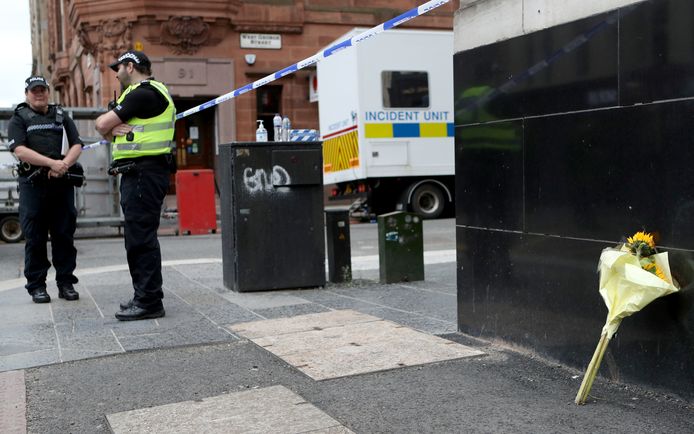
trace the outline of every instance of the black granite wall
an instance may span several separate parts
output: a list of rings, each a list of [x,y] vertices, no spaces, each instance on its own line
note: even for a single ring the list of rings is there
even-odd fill
[[[603,248],[617,244],[622,237],[644,229],[655,234],[660,249],[669,251],[672,271],[683,287],[680,292],[660,299],[623,322],[606,355],[600,374],[618,381],[643,384],[694,399],[694,3],[690,0],[655,0],[456,54],[455,59],[456,159],[456,211],[458,263],[458,319],[461,332],[512,342],[573,366],[584,369],[595,349],[608,312],[598,292],[597,260]]]

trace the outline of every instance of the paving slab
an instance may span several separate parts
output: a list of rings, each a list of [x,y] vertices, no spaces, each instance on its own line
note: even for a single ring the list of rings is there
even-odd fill
[[[350,310],[344,310],[242,324],[229,327],[240,335],[248,338],[258,345],[273,353],[315,380],[323,380],[456,359],[483,355],[483,352],[448,340],[414,330],[408,327]]]
[[[253,339],[268,336],[276,336],[284,334],[290,334],[307,331],[337,327],[349,324],[356,324],[362,322],[368,322],[381,320],[379,318],[369,315],[364,314],[351,310],[335,310],[328,313],[320,313],[303,315],[296,317],[281,318],[272,320],[260,321],[238,324],[229,327],[232,331],[249,339]]]
[[[110,315],[103,318],[79,320],[74,320],[74,326],[79,329],[90,330],[96,330],[100,329],[113,330],[116,335],[142,334],[146,333],[157,332],[161,330],[161,326],[160,319],[154,319],[135,321],[119,321],[114,316]]]
[[[24,434],[27,432],[26,421],[26,397],[25,378],[24,371],[11,371],[0,373],[0,433],[7,434]]]
[[[75,289],[79,294],[79,299],[70,301],[58,298],[58,289],[52,290],[49,284],[48,291],[52,298],[51,308],[53,311],[53,320],[57,323],[75,320],[100,318],[101,314],[100,310],[90,290],[90,286],[81,282],[74,285]]]
[[[0,357],[0,372],[39,366],[48,365],[61,362],[61,357],[57,348],[48,348],[27,352],[15,353]]]
[[[122,351],[122,348],[118,342],[117,338],[111,329],[102,327],[96,328],[92,328],[86,327],[84,322],[77,323],[72,321],[71,323],[56,324],[55,330],[60,342],[61,350],[84,351],[98,353],[112,353]]]
[[[218,304],[214,305],[201,306],[197,306],[196,309],[199,314],[205,316],[208,320],[220,325],[247,322],[259,319],[260,317],[255,313],[237,305],[221,300]]]
[[[5,289],[2,293],[2,301],[3,299],[2,307],[26,305],[29,300],[30,302],[31,297],[23,286],[25,282],[22,283],[13,287]],[[0,288],[6,282],[4,281],[0,281]]]
[[[309,301],[299,296],[291,295],[283,293],[271,293],[267,292],[259,293],[241,293],[225,290],[221,295],[227,300],[238,305],[251,310],[258,310],[275,308],[310,303]],[[208,279],[211,284],[212,279]],[[217,285],[220,283],[217,281]]]
[[[435,335],[454,333],[458,331],[457,323],[454,321],[430,317],[425,315],[409,312],[404,312],[399,310],[377,307],[360,309],[361,312],[373,315],[383,319],[391,321],[411,328],[420,331]]]
[[[273,386],[265,388],[233,393],[192,401],[187,401],[107,415],[108,423],[115,434],[126,433],[138,434],[163,433],[232,433],[257,434],[272,433],[353,433],[300,396],[283,386]]]
[[[260,315],[265,318],[270,319],[297,316],[316,313],[323,313],[333,311],[330,308],[313,303],[307,302],[303,304],[297,304],[288,306],[284,306],[266,309],[258,309],[254,310],[255,313]]]
[[[349,290],[340,292],[336,286],[329,285],[323,291],[309,290],[301,290],[298,295],[314,303],[336,310],[341,310],[350,309],[360,311],[371,309],[378,306],[373,303],[362,300],[352,296]],[[356,284],[353,281],[352,285]]]
[[[215,324],[226,324],[251,321],[261,317],[246,308],[230,302],[214,290],[198,284],[194,285],[189,284],[185,286],[177,285],[172,283],[164,285],[164,290],[165,298],[164,302],[168,317],[172,315],[175,317],[177,313],[184,314],[179,316],[186,316],[184,313],[185,310],[193,311],[197,314],[206,318],[211,322]]]
[[[91,286],[96,286],[106,284],[113,285],[119,287],[124,292],[132,292],[132,280],[127,268],[124,270],[118,269],[111,271],[106,270],[100,273],[86,274],[80,274],[79,267],[75,272],[81,283]]]
[[[115,351],[104,351],[88,349],[62,349],[61,353],[62,357],[62,362],[86,359],[90,358],[106,356],[125,352],[123,350]]]
[[[54,327],[52,323],[39,322],[41,323],[17,324],[4,325],[0,326],[0,356],[8,355],[12,353],[10,347],[20,349],[24,352],[56,347],[57,345]]]
[[[330,291],[338,295],[356,298],[371,303],[376,306],[384,307],[386,306],[404,311],[419,313],[452,321],[456,321],[456,295],[434,295],[430,292],[415,288],[409,288],[396,284],[372,284],[366,287],[358,286],[347,288],[337,288]]]
[[[37,304],[32,302],[30,297],[23,288],[21,290],[11,291],[14,293],[21,291],[23,297],[15,302],[5,302],[6,297],[3,297],[3,302],[0,306],[0,329],[12,325],[25,325],[41,323],[51,324],[50,309],[50,304]]]
[[[160,330],[156,332],[133,334],[129,334],[123,330],[116,332],[119,342],[126,351],[204,343],[232,341],[239,340],[230,331],[225,328],[213,324],[205,318],[198,316],[177,319],[173,321],[167,317],[158,319]]]

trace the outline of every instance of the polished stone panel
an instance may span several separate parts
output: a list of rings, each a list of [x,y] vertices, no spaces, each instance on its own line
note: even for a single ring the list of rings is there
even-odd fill
[[[456,54],[454,58],[455,82],[454,86],[455,124],[460,125],[556,112],[563,112],[613,106],[617,104],[618,86],[618,36],[616,24],[609,20],[616,14],[601,14],[589,18]]]
[[[523,230],[523,126],[522,121],[510,121],[488,124],[456,127],[456,208],[457,224],[508,230]]]
[[[692,23],[694,12],[694,3],[690,0],[645,1],[632,10],[625,11],[620,19],[619,53],[620,61],[620,88],[621,104],[626,105],[694,96],[694,37]]]
[[[525,120],[525,218],[527,232],[592,239],[619,241],[621,237],[643,229],[655,233],[660,246],[694,249],[694,173],[694,137],[688,125],[694,117],[694,100],[535,118]]]
[[[556,238],[458,227],[458,242],[460,247],[458,284],[459,288],[459,323],[463,331],[470,334],[501,339],[544,351],[577,341],[592,342],[592,332],[599,333],[604,321],[606,310],[597,292],[598,276],[596,272],[598,257],[604,245],[595,242],[564,240]]]

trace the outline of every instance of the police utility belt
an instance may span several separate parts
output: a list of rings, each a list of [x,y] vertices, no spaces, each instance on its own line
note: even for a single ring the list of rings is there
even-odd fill
[[[108,170],[108,174],[114,176],[136,171],[146,171],[146,167],[148,163],[160,163],[167,168],[173,175],[177,170],[175,155],[171,153],[164,154],[151,156],[144,156],[132,158],[128,158],[113,160]]]
[[[81,187],[84,183],[85,179],[84,172],[82,165],[77,162],[68,168],[68,171],[60,178],[48,178],[49,169],[47,167],[35,166],[26,162],[20,162],[17,167],[17,174],[26,178],[33,183],[42,182],[46,182],[56,180],[64,180],[75,187]]]

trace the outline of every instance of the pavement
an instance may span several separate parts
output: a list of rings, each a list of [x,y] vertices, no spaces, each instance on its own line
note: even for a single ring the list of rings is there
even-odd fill
[[[573,401],[584,373],[498,342],[491,342],[457,332],[455,241],[455,221],[425,222],[425,281],[385,285],[379,283],[376,224],[352,225],[353,281],[347,284],[328,284],[323,288],[245,293],[229,292],[222,284],[221,239],[219,234],[200,236],[161,236],[166,318],[122,323],[113,318],[119,302],[132,296],[122,238],[89,235],[77,240],[80,301],[59,300],[54,283],[48,289],[54,301],[45,305],[33,304],[23,288],[22,269],[23,245],[0,244],[0,432],[65,433],[138,432],[408,432],[534,432],[694,432],[694,404],[660,392],[597,379],[587,406],[576,406]]]

